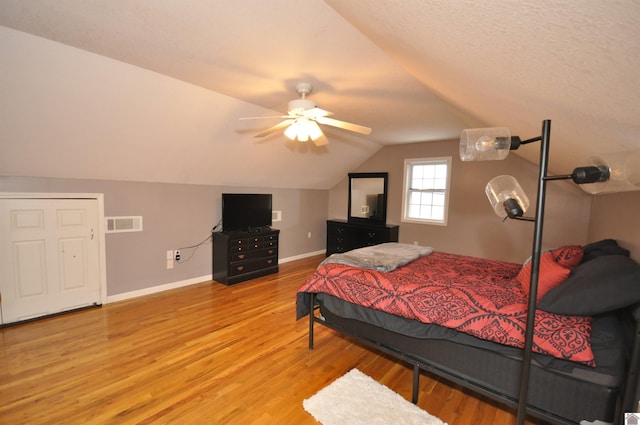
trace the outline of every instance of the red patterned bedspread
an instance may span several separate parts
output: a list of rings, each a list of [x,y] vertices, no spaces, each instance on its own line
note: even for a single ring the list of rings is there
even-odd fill
[[[355,304],[380,310],[399,316],[427,323],[433,323],[467,333],[479,338],[515,347],[523,347],[526,322],[527,298],[515,278],[522,265],[438,252],[437,251],[387,273],[337,264],[326,264],[318,268],[298,290],[298,318],[309,312],[300,310],[301,295],[305,293],[326,293]],[[591,317],[558,315],[537,310],[533,346],[535,352],[551,355],[555,357],[595,366],[593,354],[590,347]]]

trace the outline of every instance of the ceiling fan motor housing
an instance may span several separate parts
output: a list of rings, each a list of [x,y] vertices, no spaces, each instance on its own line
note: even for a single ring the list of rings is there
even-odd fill
[[[296,99],[290,101],[288,105],[288,111],[289,115],[299,115],[304,113],[304,111],[315,108],[317,106],[312,100],[306,99]]]
[[[309,83],[305,82],[301,82],[296,85],[296,90],[299,95],[303,98],[307,95],[311,93],[312,89],[312,85]]]

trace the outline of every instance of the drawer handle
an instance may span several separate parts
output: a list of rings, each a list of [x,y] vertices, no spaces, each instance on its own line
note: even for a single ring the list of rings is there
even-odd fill
[[[267,264],[270,264],[274,261],[270,259],[268,261],[267,259]]]
[[[235,268],[239,271],[242,271],[244,268],[244,266],[238,266]]]
[[[239,259],[244,259],[245,257],[245,255],[243,254],[239,255],[238,256]]]
[[[268,250],[268,252],[267,250],[268,254],[273,254],[274,252],[274,250]]]

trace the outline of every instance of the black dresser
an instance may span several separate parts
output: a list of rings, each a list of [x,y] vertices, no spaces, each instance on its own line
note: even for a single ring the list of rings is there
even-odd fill
[[[279,230],[272,229],[258,232],[213,232],[213,241],[212,257],[213,265],[213,279],[217,281],[228,285],[248,280],[254,278],[278,272],[278,242]]]
[[[334,253],[339,253],[348,251],[357,248],[374,245],[387,242],[398,242],[399,232],[399,225],[380,225],[356,223],[351,223],[345,220],[327,220],[327,242],[326,255],[328,256]]]

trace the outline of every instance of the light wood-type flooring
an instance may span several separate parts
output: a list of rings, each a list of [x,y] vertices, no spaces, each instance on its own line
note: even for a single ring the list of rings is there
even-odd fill
[[[357,368],[407,398],[411,395],[412,367],[367,348],[323,326],[317,326],[315,349],[308,350],[308,320],[295,321],[295,292],[324,257],[317,256],[280,265],[280,273],[230,286],[211,281],[134,299],[0,329],[0,424],[316,424],[315,420],[303,410],[302,401],[351,369]],[[422,373],[418,406],[452,425],[498,425],[515,423],[514,412],[465,390]]]

